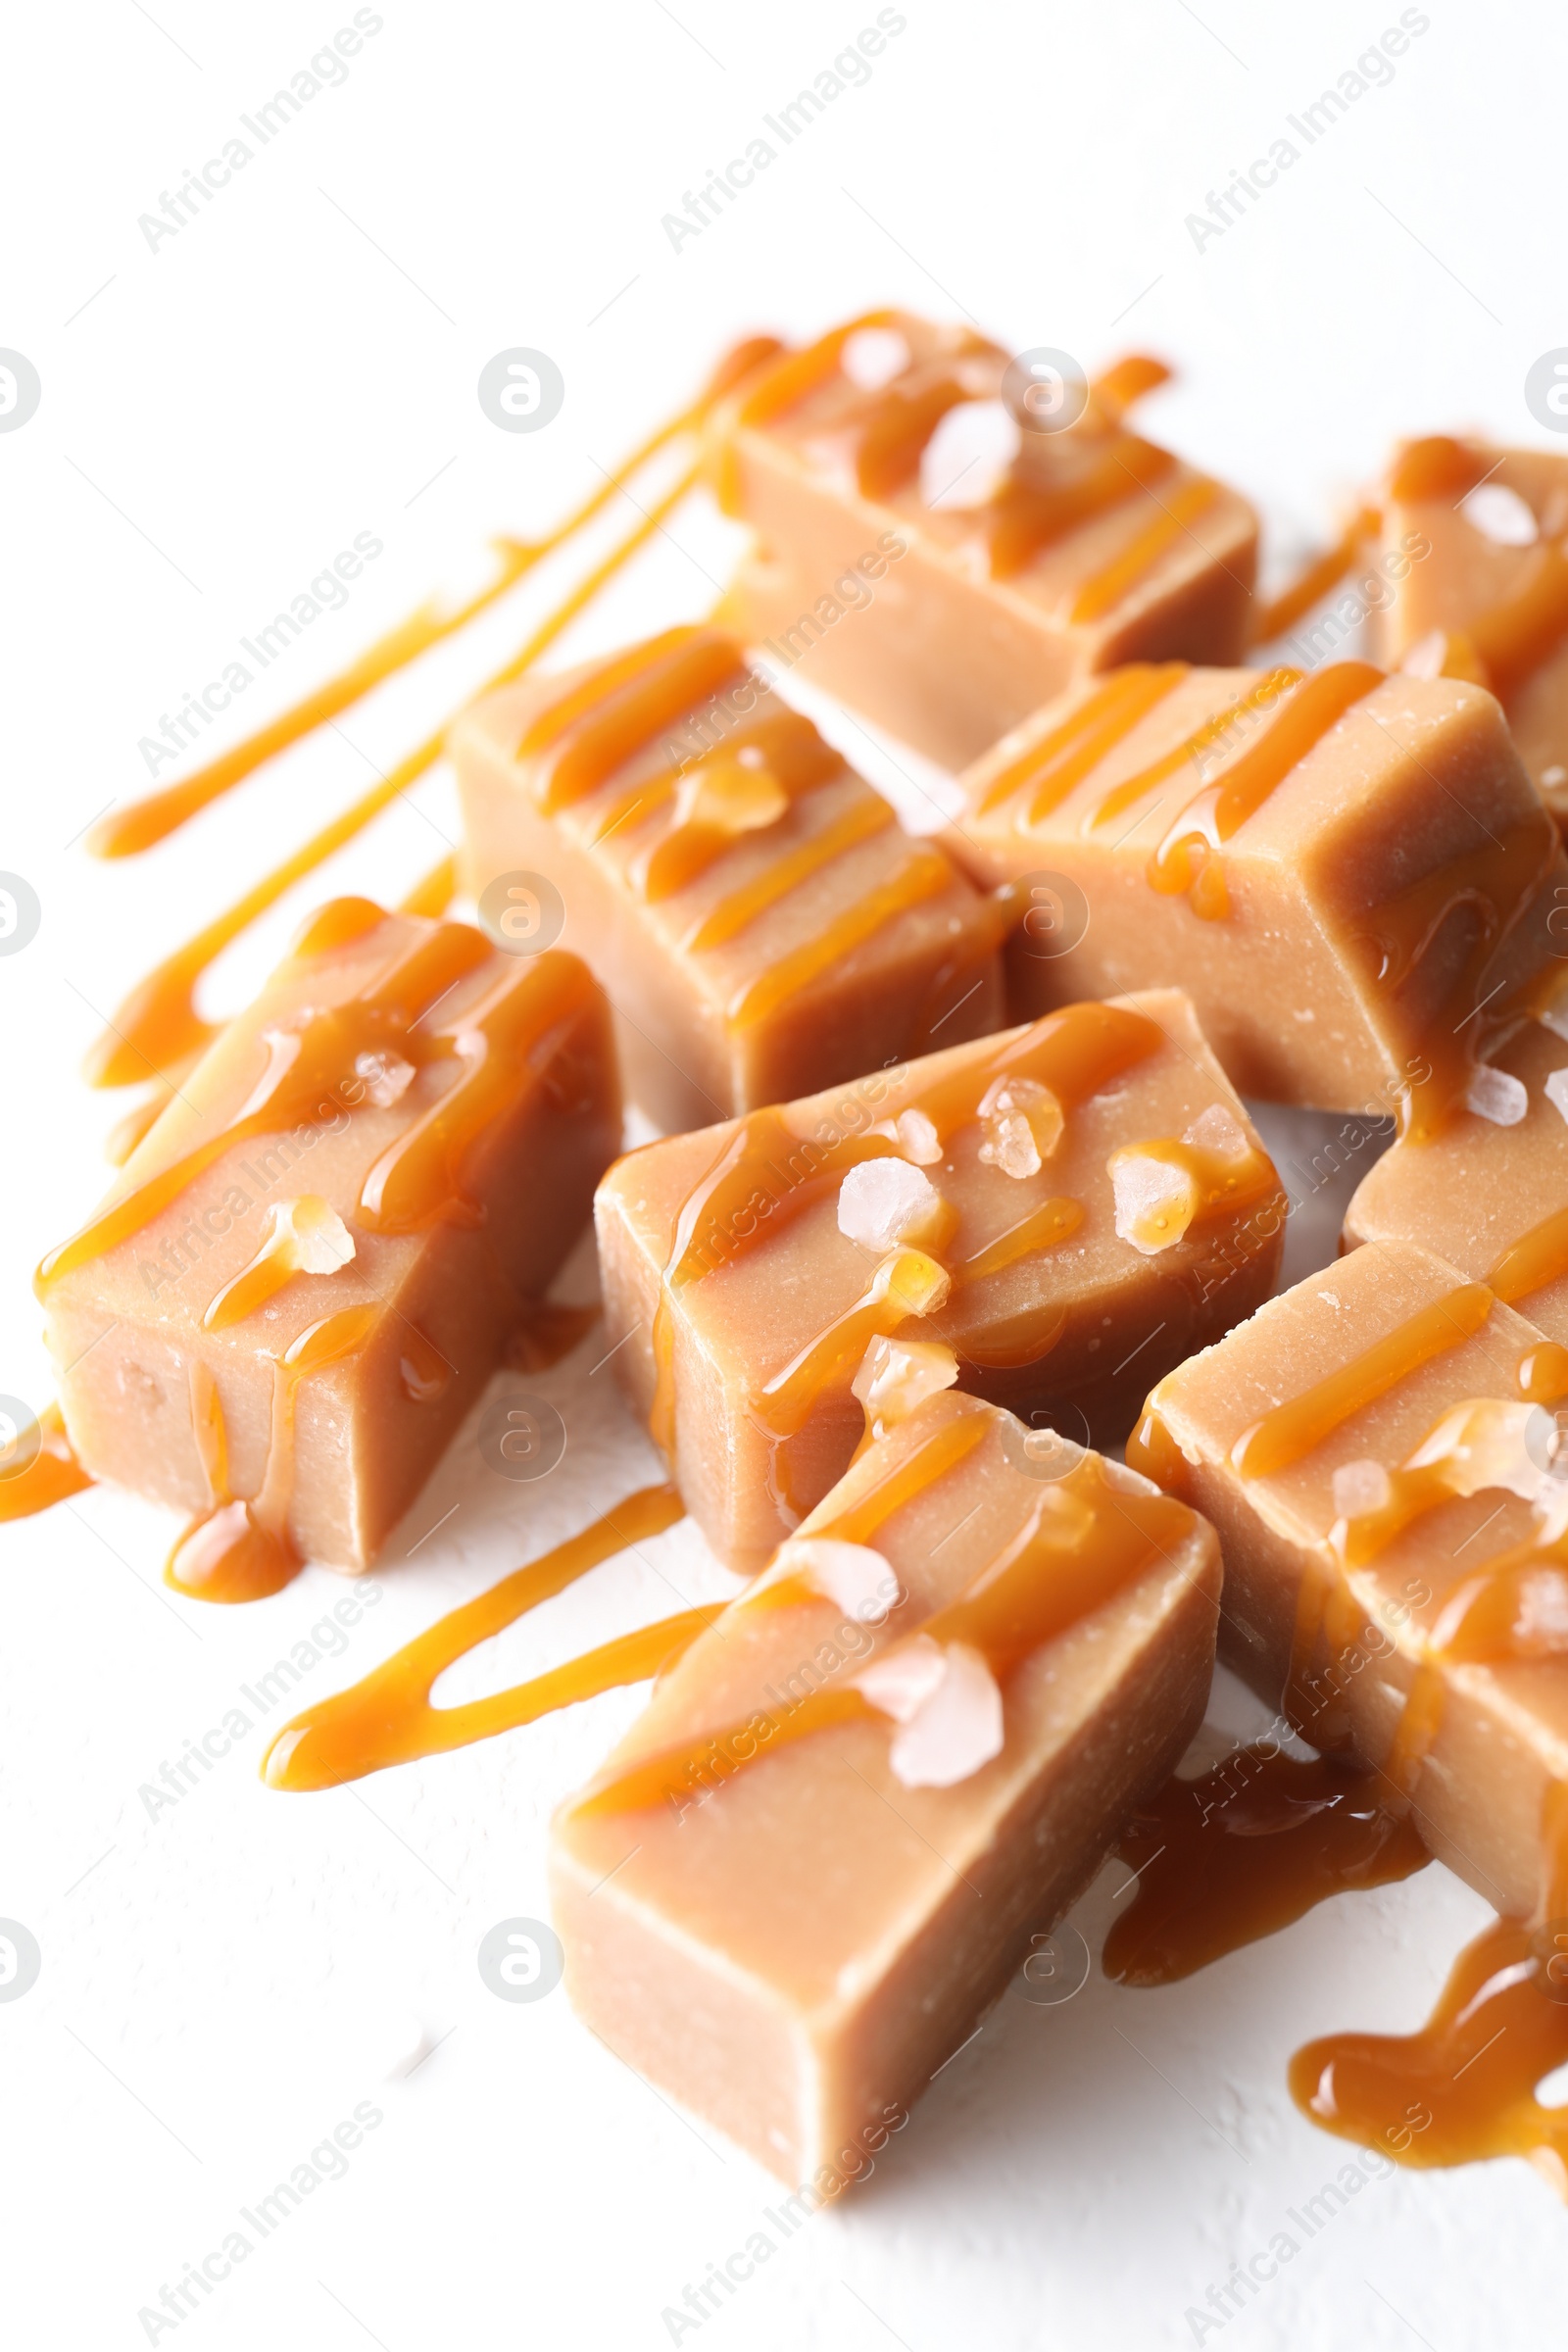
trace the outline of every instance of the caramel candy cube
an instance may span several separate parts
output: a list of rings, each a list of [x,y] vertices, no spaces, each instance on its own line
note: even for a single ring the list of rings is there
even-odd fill
[[[1436,437],[1405,445],[1395,457],[1382,520],[1382,564],[1393,594],[1374,615],[1379,658],[1412,675],[1464,677],[1489,686],[1500,699],[1523,762],[1560,822],[1568,817],[1568,559],[1561,544],[1568,529],[1568,457],[1546,451],[1502,449],[1481,442]]]
[[[888,311],[838,328],[808,350],[785,354],[714,416],[714,461],[722,503],[756,534],[719,612],[752,644],[947,765],[956,768],[1075,679],[1135,660],[1238,661],[1249,639],[1257,539],[1256,516],[1240,496],[1125,427],[1124,410],[1169,373],[1159,362],[1129,359],[1089,389],[1017,361],[977,335]]]
[[[171,1567],[176,1583],[219,1598],[275,1589],[306,1557],[351,1571],[368,1567],[488,1380],[511,1329],[549,1284],[589,1218],[593,1187],[619,1144],[621,1118],[608,1008],[583,964],[566,954],[510,957],[469,925],[388,914],[366,900],[346,899],[314,915],[257,1001],[223,1030],[130,1157],[93,1220],[43,1262],[38,1278],[69,1437],[87,1470],[199,1518]]]
[[[1445,1261],[1410,1244],[1373,1241],[1267,1304],[1214,1348],[1169,1374],[1154,1391],[1127,1457],[1204,1513],[1217,1528],[1226,1567],[1220,1653],[1268,1702],[1282,1704],[1314,1746],[1352,1754],[1378,1773],[1380,1798],[1405,1797],[1428,1847],[1502,1910],[1524,1914],[1544,1897],[1552,1918],[1568,1911],[1563,1801],[1568,1795],[1568,1487],[1552,1408],[1568,1392],[1568,1351]]]
[[[1545,1022],[1526,1021],[1471,1079],[1471,1103],[1430,1144],[1397,1143],[1369,1170],[1349,1202],[1343,1239],[1347,1248],[1373,1241],[1409,1241],[1435,1252],[1516,1307],[1551,1340],[1568,1346],[1568,1040]]]
[[[1031,1456],[1030,1434],[1004,1412],[963,1396],[936,1396],[871,1445],[754,1586],[670,1669],[594,1785],[556,1817],[551,1855],[553,1905],[574,2007],[617,2055],[785,2180],[828,2198],[862,2172],[1091,1875],[1135,1805],[1168,1774],[1201,1718],[1210,1678],[1219,1573],[1213,1531],[1140,1477],[1061,1440]]]
[[[717,630],[680,628],[602,663],[507,688],[480,703],[459,725],[452,743],[462,787],[471,886],[483,909],[506,895],[494,917],[501,937],[526,939],[543,898],[555,893],[562,941],[588,960],[612,1000],[628,1091],[664,1130],[683,1129],[802,1094],[927,1048],[988,1033],[1003,1019],[999,915],[937,844],[907,837],[888,805],[816,732],[747,670],[739,643]]]
[[[1282,1249],[1284,1201],[1276,1174],[1179,991],[1067,1008],[1029,1027],[969,1044],[747,1119],[644,1147],[610,1171],[596,1202],[608,1343],[622,1383],[670,1461],[688,1508],[721,1557],[754,1568],[844,1474],[862,1430],[852,1383],[869,1339],[897,1332],[956,1349],[964,1387],[1080,1440],[1120,1441],[1152,1375],[1218,1335],[1270,1293]]]
[[[983,882],[1013,880],[1032,905],[1007,948],[1011,1010],[1019,1017],[1064,997],[1138,988],[1178,974],[1222,1063],[1245,1096],[1345,1111],[1400,1111],[1413,1133],[1435,1132],[1464,1093],[1480,1047],[1521,1009],[1560,945],[1548,928],[1568,885],[1568,863],[1490,693],[1456,681],[1388,677],[1365,662],[1342,662],[1308,674],[1139,665],[1076,689],[1039,712],[964,775],[968,810],[950,843]]]

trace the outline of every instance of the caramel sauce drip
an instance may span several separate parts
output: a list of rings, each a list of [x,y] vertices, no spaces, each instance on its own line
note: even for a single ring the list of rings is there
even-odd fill
[[[516,758],[536,763],[530,784],[539,807],[548,813],[572,805],[604,785],[621,766],[709,697],[746,677],[743,652],[734,639],[716,629],[683,626],[665,632],[602,664],[536,714],[518,742]]]
[[[1133,663],[1112,671],[1065,720],[1033,745],[993,779],[980,799],[978,812],[984,814],[1026,786],[1034,788],[1025,822],[1036,825],[1052,812],[1119,742],[1190,673],[1187,663],[1156,664]]]
[[[1551,1212],[1504,1250],[1485,1275],[1487,1286],[1505,1303],[1513,1304],[1568,1273],[1568,1207]]]
[[[1377,909],[1366,950],[1377,958],[1374,984],[1391,995],[1415,973],[1428,951],[1461,910],[1468,916],[1472,935],[1441,1005],[1433,1008],[1423,1025],[1424,1075],[1414,1074],[1399,1106],[1403,1139],[1419,1145],[1440,1132],[1463,1100],[1483,1040],[1517,1015],[1532,983],[1503,997],[1487,987],[1491,967],[1501,946],[1536,899],[1558,853],[1558,829],[1543,808],[1497,838],[1493,836]]]
[[[1251,1424],[1234,1443],[1230,1458],[1237,1475],[1245,1479],[1275,1476],[1303,1460],[1349,1418],[1399,1385],[1424,1364],[1474,1336],[1485,1323],[1494,1301],[1493,1293],[1483,1284],[1469,1284],[1434,1301],[1356,1357],[1298,1396],[1286,1400]]]
[[[294,1446],[298,1389],[303,1378],[358,1352],[381,1317],[379,1307],[364,1305],[343,1309],[308,1326],[274,1361],[269,1451],[262,1490],[253,1500],[236,1499],[227,1493],[226,1452],[217,1393],[208,1383],[205,1411],[200,1398],[193,1396],[198,1442],[203,1444],[215,1495],[213,1508],[194,1519],[174,1544],[165,1568],[165,1582],[190,1597],[220,1603],[243,1603],[268,1596],[289,1584],[304,1564],[288,1525],[294,1486]]]
[[[38,1447],[27,1467],[0,1480],[0,1525],[30,1517],[96,1483],[76,1458],[66,1431],[58,1402],[49,1404],[37,1418]],[[26,1432],[18,1432],[19,1442],[26,1438]]]
[[[1170,751],[1112,788],[1100,802],[1088,820],[1089,830],[1115,820],[1166,780],[1190,765],[1200,766],[1238,724],[1246,722],[1255,712],[1271,710],[1285,692],[1301,681],[1301,671],[1280,666],[1269,671],[1222,710],[1208,718]]]
[[[1255,613],[1252,643],[1266,646],[1284,634],[1348,574],[1368,542],[1376,538],[1381,526],[1381,513],[1376,507],[1364,507],[1358,511],[1330,549],[1305,564],[1284,590]]]
[[[1071,1472],[1039,1495],[1023,1527],[953,1601],[906,1629],[942,1644],[962,1643],[979,1652],[1001,1685],[1028,1658],[1124,1591],[1182,1540],[1191,1521],[1185,1505],[1111,1489],[1101,1457],[1087,1453]],[[639,1810],[681,1797],[701,1780],[727,1780],[778,1746],[813,1732],[877,1713],[857,1688],[818,1688],[801,1701],[759,1711],[747,1724],[655,1755],[600,1779],[574,1806],[584,1812]],[[808,1531],[814,1538],[861,1543],[892,1515],[880,1494]],[[955,1462],[928,1443],[904,1469],[922,1471],[916,1485],[893,1485],[893,1509],[935,1483]],[[955,1398],[956,1413],[944,1430],[975,1432],[966,1452],[988,1432],[989,1416]]]
[[[440,1674],[462,1657],[628,1545],[662,1533],[684,1515],[675,1488],[662,1484],[635,1493],[580,1533],[444,1617],[352,1687],[310,1707],[280,1730],[262,1760],[262,1776],[271,1788],[302,1790],[332,1788],[389,1766],[454,1750],[536,1720],[551,1711],[658,1674],[720,1613],[724,1603],[690,1609],[604,1644],[558,1668],[500,1692],[455,1707],[434,1707],[429,1696]]]
[[[1137,1879],[1137,1893],[1105,1937],[1102,1965],[1108,1979],[1140,1987],[1175,1982],[1248,1944],[1279,1932],[1334,1894],[1402,1881],[1431,1859],[1407,1816],[1379,1800],[1376,1778],[1325,1757],[1298,1761],[1272,1741],[1242,1747],[1195,1781],[1173,1778],[1136,1813],[1114,1849]]]
[[[1076,470],[1050,487],[1014,472],[989,503],[988,539],[991,575],[999,580],[1017,577],[1042,552],[1071,532],[1164,479],[1176,467],[1173,454],[1132,434],[1113,431],[1104,450],[1097,451]],[[1072,611],[1074,620],[1096,617],[1119,601],[1126,588],[1120,587],[1093,611],[1081,609],[1082,595]],[[1212,492],[1194,509],[1180,492],[1170,503],[1172,513],[1181,506],[1188,520],[1212,503]],[[1142,552],[1126,576],[1129,586],[1155,559]],[[1174,534],[1165,531],[1154,546],[1156,555],[1172,542]],[[1114,566],[1107,566],[1095,580],[1105,580]],[[1133,546],[1144,549],[1145,534]],[[1059,439],[1071,441],[1070,430]]]
[[[1516,1920],[1497,1919],[1463,1949],[1427,2026],[1409,2036],[1341,2032],[1313,2040],[1292,2057],[1289,2080],[1293,2097],[1311,2121],[1363,2146],[1376,2146],[1406,2166],[1425,2169],[1513,2154],[1534,2162],[1560,2194],[1568,2190],[1568,2109],[1543,2106],[1535,2094],[1539,2084],[1568,2058],[1568,1941],[1557,1923],[1545,1931]]]
[[[280,1132],[336,1111],[337,1094],[363,1054],[389,1050],[419,1067],[438,1059],[456,1062],[457,1078],[379,1159],[364,1179],[357,1214],[368,1230],[410,1232],[443,1215],[471,1215],[459,1191],[461,1164],[468,1149],[512,1092],[528,1055],[586,1002],[592,984],[576,958],[547,953],[522,971],[505,970],[482,1000],[449,1023],[422,1026],[459,982],[494,956],[487,939],[469,925],[442,922],[417,937],[360,998],[329,1012],[308,1013],[294,1026],[267,1034],[268,1066],[250,1099],[230,1124],[166,1167],[143,1178],[45,1258],[36,1277],[41,1296],[50,1282],[120,1245],[146,1226],[228,1150],[256,1135]],[[344,899],[321,910],[296,945],[292,961],[301,964],[347,944],[386,918],[369,901]]]
[[[932,380],[892,384],[879,396],[861,432],[856,456],[857,486],[863,498],[883,502],[907,485],[917,471],[925,449],[943,416],[972,396],[958,375],[945,369]]]
[[[782,348],[772,336],[745,340],[726,353],[695,403],[657,427],[561,524],[537,540],[499,539],[492,544],[499,563],[495,577],[468,599],[444,612],[429,601],[291,709],[191,776],[147,795],[100,819],[86,835],[86,847],[97,856],[111,858],[135,854],[157,844],[285,749],[321,726],[437,644],[460,632],[546,557],[557,551],[592,521],[662,449],[703,423],[715,402],[729,396],[746,376],[769,363]],[[405,906],[406,912],[443,913],[448,899],[437,905]]]
[[[816,834],[780,857],[746,883],[738,886],[694,923],[681,943],[685,952],[700,953],[727,943],[789,893],[852,850],[891,827],[895,821],[892,809],[877,794],[869,790]]]
[[[1261,735],[1245,748],[1212,785],[1204,787],[1181,811],[1148,864],[1148,879],[1154,889],[1172,895],[1191,892],[1196,912],[1210,916],[1223,915],[1227,905],[1217,853],[1353,706],[1383,683],[1384,673],[1365,662],[1332,664],[1306,677],[1283,703]]]
[[[414,916],[437,918],[445,914],[458,892],[459,880],[456,853],[451,853],[436,863],[405,896],[398,904],[397,911]]]
[[[1047,1200],[964,1261],[956,1274],[956,1281],[967,1283],[983,1280],[1027,1257],[1055,1247],[1081,1226],[1085,1212],[1081,1201],[1065,1197]]]
[[[739,431],[768,425],[818,388],[838,370],[844,347],[854,335],[865,329],[897,328],[898,313],[885,309],[859,315],[799,350],[781,350],[757,370],[754,380],[736,396],[710,463],[714,494],[722,512],[739,519],[744,515],[735,448]]]
[[[1118,554],[1079,587],[1067,615],[1073,625],[1085,625],[1105,617],[1147,579],[1147,575],[1191,533],[1191,526],[1218,504],[1223,494],[1219,483],[1200,477],[1182,484],[1161,505],[1161,512]]]

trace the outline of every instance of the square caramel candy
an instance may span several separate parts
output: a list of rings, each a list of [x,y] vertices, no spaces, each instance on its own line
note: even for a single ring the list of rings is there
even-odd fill
[[[1343,1237],[1347,1249],[1364,1242],[1407,1241],[1432,1250],[1514,1307],[1556,1343],[1568,1345],[1568,1012],[1550,1015],[1562,1028],[1541,1021],[1524,1021],[1474,1074],[1467,1104],[1439,1137],[1426,1144],[1398,1142],[1368,1171],[1349,1202]]]
[[[1281,1703],[1314,1746],[1349,1753],[1380,1775],[1379,1795],[1406,1801],[1429,1848],[1503,1911],[1525,1913],[1544,1898],[1554,1919],[1568,1910],[1568,1459],[1559,1459],[1558,1400],[1568,1395],[1568,1352],[1482,1286],[1420,1247],[1372,1241],[1276,1299],[1156,1387],[1127,1456],[1215,1524],[1226,1567],[1220,1652],[1269,1703]]]
[[[912,1053],[992,1031],[1003,1018],[999,944],[1004,921],[938,845],[906,836],[887,803],[816,732],[747,669],[739,643],[717,630],[679,628],[601,663],[498,691],[464,718],[454,736],[473,892],[503,939],[525,940],[542,917],[599,975],[613,1004],[628,1091],[663,1129],[686,1128],[810,1091]]]
[[[1019,1017],[1070,995],[1113,993],[1180,976],[1215,1052],[1239,1090],[1251,1097],[1343,1111],[1400,1111],[1411,1133],[1433,1133],[1462,1097],[1481,1047],[1526,1007],[1563,943],[1549,928],[1568,899],[1568,863],[1491,694],[1460,681],[1392,677],[1363,662],[1340,662],[1310,673],[1135,665],[1059,697],[965,773],[968,810],[950,843],[983,882],[1012,881],[1028,905],[1007,948],[1010,1009]]]
[[[1017,361],[976,334],[886,311],[839,327],[808,350],[784,354],[715,414],[713,461],[721,504],[755,533],[719,613],[751,643],[946,765],[957,767],[1073,680],[1135,660],[1237,661],[1250,638],[1257,522],[1245,499],[1126,427],[1127,406],[1169,374],[1161,363],[1134,357],[1088,387],[1055,365],[1065,354],[1025,354]]]
[[[1547,451],[1502,449],[1483,442],[1439,436],[1406,444],[1396,453],[1382,513],[1382,564],[1393,593],[1375,618],[1377,649],[1388,665],[1418,676],[1453,675],[1487,685],[1499,698],[1524,763],[1559,821],[1568,820],[1568,457]]]
[[[1152,1376],[1218,1335],[1270,1293],[1283,1245],[1284,1199],[1274,1170],[1179,991],[1067,1007],[1035,1023],[710,1130],[666,1139],[629,1154],[605,1178],[596,1206],[608,1339],[622,1383],[669,1460],[688,1507],[720,1557],[755,1567],[843,1475],[862,1432],[853,1383],[869,1339],[899,1332],[956,1349],[964,1387],[1082,1441],[1120,1442]]]
[[[525,960],[499,953],[473,926],[385,913],[366,899],[341,899],[312,917],[257,1001],[224,1029],[139,1145],[92,1220],[45,1259],[37,1276],[70,1441],[88,1471],[195,1516],[170,1567],[172,1581],[214,1598],[273,1591],[307,1558],[354,1571],[368,1567],[482,1390],[513,1328],[546,1289],[588,1220],[594,1187],[619,1144],[621,1117],[608,1006],[583,964],[560,951]]]
[[[648,1707],[589,1788],[557,1815],[550,1851],[553,1903],[574,2007],[615,2054],[784,2179],[829,2196],[860,2174],[1094,1872],[1134,1807],[1168,1774],[1202,1716],[1210,1678],[1220,1568],[1212,1530],[1139,1476],[1057,1438],[1041,1453],[1012,1416],[969,1396],[936,1394],[882,1433],[746,1592],[662,1676]]]

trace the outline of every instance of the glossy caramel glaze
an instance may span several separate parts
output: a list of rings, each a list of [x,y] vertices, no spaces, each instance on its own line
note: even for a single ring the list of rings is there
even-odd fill
[[[262,1762],[262,1776],[271,1788],[298,1791],[335,1787],[376,1770],[468,1745],[593,1695],[658,1674],[719,1613],[723,1604],[708,1604],[657,1622],[512,1689],[456,1707],[432,1707],[429,1695],[439,1676],[460,1658],[626,1546],[655,1536],[682,1518],[684,1508],[674,1488],[663,1484],[631,1494],[579,1534],[442,1618],[356,1685],[312,1706],[277,1733]]]
[[[1172,1779],[1134,1817],[1116,1846],[1117,1857],[1136,1875],[1136,1893],[1109,1930],[1102,1961],[1107,1978],[1143,1987],[1176,1981],[1245,1945],[1278,1932],[1335,1893],[1400,1881],[1431,1859],[1405,1813],[1386,1802],[1377,1778],[1325,1758],[1296,1759],[1272,1741],[1239,1748],[1197,1780]]]
[[[37,1417],[38,1447],[27,1467],[0,1480],[0,1524],[31,1517],[96,1483],[77,1460],[67,1435],[58,1403],[52,1403]],[[18,1431],[20,1446],[26,1446],[26,1431]]]

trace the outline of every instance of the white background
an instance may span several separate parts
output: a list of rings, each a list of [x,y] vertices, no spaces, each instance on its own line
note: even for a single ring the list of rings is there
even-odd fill
[[[148,780],[137,743],[363,530],[385,553],[234,710],[231,733],[292,701],[500,529],[544,526],[694,385],[727,339],[763,325],[797,338],[889,299],[1100,364],[1136,345],[1168,354],[1181,379],[1144,411],[1150,428],[1258,498],[1279,550],[1320,533],[1397,432],[1469,424],[1539,442],[1520,391],[1528,365],[1568,336],[1561,256],[1561,13],[1436,0],[1405,56],[1238,222],[1199,251],[1184,221],[1398,19],[1375,0],[1288,9],[1235,0],[1009,8],[908,0],[906,30],[720,220],[675,252],[660,221],[875,18],[868,3],[744,11],[705,0],[529,9],[392,0],[352,68],[156,252],[136,225],[352,17],[326,0],[241,11],[183,0],[108,0],[12,18],[0,155],[8,244],[0,334],[41,371],[38,415],[0,442],[0,629],[8,669],[0,867],[25,874],[43,902],[38,938],[0,965],[7,1102],[0,1389],[38,1403],[50,1394],[28,1269],[93,1201],[112,1106],[73,1076],[97,1023],[144,967],[367,783],[517,642],[547,584],[519,593],[480,642],[428,664],[139,862],[95,864],[72,839]],[[40,1938],[40,1982],[0,2013],[0,2323],[19,2346],[143,2344],[137,2315],[364,2099],[383,2113],[362,2149],[162,2343],[305,2348],[667,2344],[662,2312],[760,2228],[777,2192],[745,2159],[697,2133],[578,2028],[562,1997],[510,2007],[480,1984],[474,1947],[495,1920],[544,1910],[543,1825],[638,1703],[623,1693],[500,1741],[322,1797],[273,1796],[255,1778],[261,1727],[176,1807],[149,1820],[137,1789],[310,1627],[341,1590],[323,1570],[252,1610],[202,1610],[158,1584],[171,1526],[143,1504],[99,1493],[5,1538],[0,1907]],[[924,2101],[864,2192],[806,2226],[685,2342],[757,2346],[1182,2346],[1209,2286],[1267,2244],[1348,2153],[1298,2117],[1283,2088],[1289,2051],[1320,2030],[1413,2025],[1482,1907],[1436,1867],[1399,1889],[1341,1901],[1176,1989],[1131,1994],[1099,1980],[1058,2010],[1009,1999]],[[1558,2334],[1568,2220],[1522,2164],[1374,2181],[1240,2314],[1201,2337],[1241,2348],[1535,2344]],[[588,1348],[548,1382],[572,1431],[567,1462],[539,1492],[499,1487],[462,1443],[388,1555],[379,1606],[315,1683],[331,1688],[655,1471]],[[463,1696],[727,1583],[684,1528],[593,1578],[442,1690]],[[398,892],[440,854],[454,803],[439,773],[219,967],[210,1005],[231,1007],[327,888]],[[584,651],[706,609],[735,537],[695,508],[573,641]],[[484,361],[510,345],[542,347],[564,371],[565,407],[540,434],[499,433],[474,399]],[[1079,1916],[1094,1947],[1122,1874],[1110,1871]],[[386,2079],[418,2035],[441,2046],[411,2077]]]

